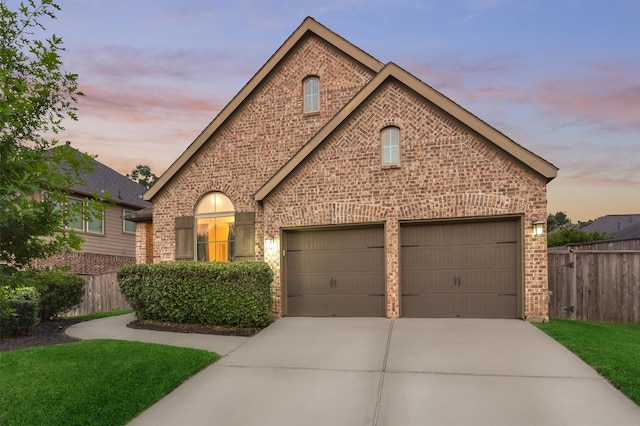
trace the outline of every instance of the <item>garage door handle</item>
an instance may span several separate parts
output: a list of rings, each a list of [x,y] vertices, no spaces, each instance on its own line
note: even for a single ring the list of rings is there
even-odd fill
[[[458,276],[454,276],[454,286],[460,286],[461,284],[461,278]]]

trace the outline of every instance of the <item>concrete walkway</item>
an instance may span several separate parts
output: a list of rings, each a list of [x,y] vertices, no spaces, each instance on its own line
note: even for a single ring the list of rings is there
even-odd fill
[[[421,425],[639,425],[640,408],[610,385],[570,352],[528,323],[516,320],[505,320],[341,318],[282,318],[252,338],[178,334],[135,330],[124,327],[133,317],[125,316],[77,324],[67,330],[68,335],[80,338],[109,338],[144,341],[212,350],[226,356],[189,380],[132,421],[130,425],[289,425],[402,426]]]

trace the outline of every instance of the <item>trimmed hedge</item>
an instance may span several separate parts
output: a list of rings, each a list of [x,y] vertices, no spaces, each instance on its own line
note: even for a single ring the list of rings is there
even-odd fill
[[[249,327],[257,327],[266,326],[272,319],[272,294],[271,285],[274,274],[266,262],[246,261],[223,263],[177,262],[171,263],[127,265],[118,269],[117,276],[122,293],[135,312],[137,318],[168,322]]]
[[[39,294],[36,288],[32,287],[26,287],[14,289],[6,287],[1,289],[6,298],[6,303],[0,314],[0,335],[6,336],[29,335],[33,330],[39,321],[38,309],[39,301]]]

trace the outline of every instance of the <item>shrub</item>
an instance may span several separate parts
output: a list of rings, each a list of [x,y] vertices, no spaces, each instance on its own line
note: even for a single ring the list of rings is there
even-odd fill
[[[0,314],[0,333],[4,336],[27,335],[31,333],[39,321],[38,311],[39,299],[39,294],[36,288],[32,287],[28,287],[13,289],[4,286],[1,291],[6,299],[6,303]]]
[[[227,325],[244,327],[265,326],[270,322],[272,313],[272,302],[271,283],[275,274],[265,262],[248,261],[248,262],[213,263],[181,262],[154,264],[127,265],[118,270],[118,280],[121,291],[139,318],[170,322],[216,325]]]
[[[84,295],[84,289],[85,283],[84,279],[69,272],[53,271],[44,271],[35,273],[35,286],[38,290],[40,294],[40,316],[41,320],[47,320],[71,309],[76,306],[81,302]]]

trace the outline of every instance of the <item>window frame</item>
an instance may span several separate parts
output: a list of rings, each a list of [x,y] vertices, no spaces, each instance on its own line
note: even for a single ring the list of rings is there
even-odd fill
[[[383,128],[380,132],[381,154],[381,163],[384,168],[392,168],[400,166],[400,145],[401,133],[399,127],[392,125]],[[392,137],[395,133],[395,142]],[[391,136],[387,141],[387,135]],[[392,161],[395,153],[395,161]],[[389,154],[387,157],[387,150]]]
[[[98,231],[91,229],[91,224],[97,222],[97,218],[85,218],[85,210],[87,207],[87,200],[84,198],[69,196],[65,202],[63,208],[67,208],[68,203],[81,203],[82,211],[83,212],[79,213],[80,217],[74,219],[75,222],[80,224],[80,227],[69,226],[69,223],[65,223],[65,229],[94,235],[105,235],[105,213],[104,211],[100,213],[100,230]]]
[[[315,75],[311,75],[306,77],[303,81],[303,113],[308,114],[318,113],[320,110],[320,78]],[[308,84],[315,82],[315,87],[308,87]],[[314,93],[310,91],[315,90]],[[315,107],[315,109],[311,108]]]
[[[135,222],[126,219],[126,216],[131,213],[131,214],[135,212],[135,211],[127,209],[123,209],[122,220],[122,232],[129,235],[134,234],[135,236],[136,232],[136,228],[137,226]],[[129,223],[133,224],[134,228],[134,231],[130,231],[126,229],[126,224]]]
[[[218,191],[213,191],[204,195],[196,205],[194,217],[194,247],[195,245],[194,259],[199,262],[231,262],[235,256],[235,207],[230,198],[223,193]],[[210,196],[221,196],[225,198],[221,200],[223,205],[230,206],[231,210],[224,210],[218,211],[216,199],[213,204],[213,211],[201,211],[201,204]],[[217,258],[211,259],[200,259],[200,252],[206,255],[211,253],[212,247],[208,246],[213,243],[213,250],[214,256],[219,250],[218,244],[226,248],[227,256],[226,260],[221,260]],[[225,224],[228,228],[227,240],[218,240],[216,236],[218,226],[224,226]],[[207,240],[201,243],[199,230],[202,225],[207,226]],[[209,234],[210,226],[213,226],[213,240]],[[213,220],[213,223],[207,223]]]

